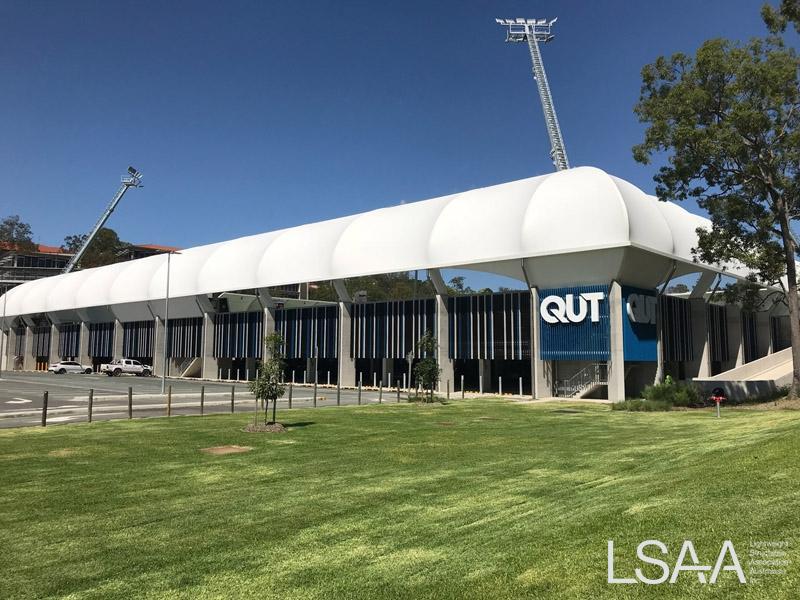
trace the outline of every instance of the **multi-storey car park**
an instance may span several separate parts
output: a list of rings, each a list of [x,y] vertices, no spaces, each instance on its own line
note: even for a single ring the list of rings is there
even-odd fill
[[[315,371],[322,383],[409,385],[408,372],[417,341],[428,329],[440,340],[437,358],[442,369],[442,388],[510,392],[535,396],[596,396],[622,401],[666,373],[685,380],[730,373],[729,379],[751,379],[767,369],[777,381],[776,369],[787,362],[788,319],[782,304],[767,305],[757,313],[713,300],[710,291],[722,275],[743,279],[746,273],[734,267],[698,263],[692,254],[698,227],[708,227],[708,221],[672,203],[661,202],[627,182],[592,167],[580,167],[457,194],[61,275],[24,283],[0,298],[5,368],[30,370],[59,358],[97,364],[124,356],[153,364],[157,375],[165,368],[171,376],[235,379],[254,378],[267,333],[276,329],[284,336],[290,369],[297,381],[313,379]],[[343,283],[351,277],[426,269],[436,290],[436,298],[354,303]],[[474,270],[518,279],[520,291],[448,297],[441,269]],[[337,303],[278,298],[270,289],[330,280],[339,295]],[[695,287],[686,294],[664,293],[671,279],[698,273]]]

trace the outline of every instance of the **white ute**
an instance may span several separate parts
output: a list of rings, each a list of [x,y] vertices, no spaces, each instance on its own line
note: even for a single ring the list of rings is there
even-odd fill
[[[118,376],[124,374],[130,374],[138,376],[144,376],[149,377],[152,373],[152,367],[148,365],[144,365],[138,361],[130,359],[116,359],[111,363],[101,365],[100,372],[106,373],[109,376]]]

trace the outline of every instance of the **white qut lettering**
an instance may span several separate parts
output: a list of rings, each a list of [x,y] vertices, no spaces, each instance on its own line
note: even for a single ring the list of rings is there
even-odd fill
[[[559,323],[579,323],[585,320],[588,313],[592,322],[600,322],[600,303],[605,297],[604,292],[589,292],[579,294],[576,298],[575,294],[566,294],[565,299],[555,295],[547,296],[541,301],[540,310],[542,318],[548,323],[554,324]]]

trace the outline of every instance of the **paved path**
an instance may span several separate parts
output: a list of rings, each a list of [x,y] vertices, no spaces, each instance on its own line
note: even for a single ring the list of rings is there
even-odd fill
[[[48,424],[86,421],[88,414],[88,397],[90,388],[94,390],[93,420],[128,418],[128,387],[133,387],[133,414],[135,418],[166,415],[167,397],[161,394],[161,380],[157,378],[117,377],[95,374],[88,375],[80,374],[55,375],[47,373],[19,372],[4,372],[0,384],[0,428],[40,425],[44,390],[48,392]],[[201,386],[205,387],[204,412],[209,413],[231,412],[231,389],[234,389],[234,411],[239,412],[254,412],[255,401],[246,384],[202,381],[182,379],[167,379],[167,385],[172,387],[172,415],[200,414],[200,400]],[[314,406],[313,386],[294,385],[292,391],[292,406],[298,408]],[[337,391],[335,387],[317,386],[317,407],[337,406]],[[359,403],[358,390],[342,388],[340,398],[341,405],[354,405]],[[372,390],[362,390],[361,404],[379,403],[379,392]],[[384,390],[382,402],[397,402],[396,390]],[[288,408],[288,391],[279,402],[279,408]]]

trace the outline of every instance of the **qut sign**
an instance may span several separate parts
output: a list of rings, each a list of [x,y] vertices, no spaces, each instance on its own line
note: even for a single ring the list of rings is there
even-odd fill
[[[585,292],[577,294],[568,293],[563,298],[559,295],[549,295],[542,300],[540,306],[541,317],[549,324],[565,323],[582,323],[588,315],[593,323],[600,322],[600,302],[604,301],[606,296],[605,292]]]

